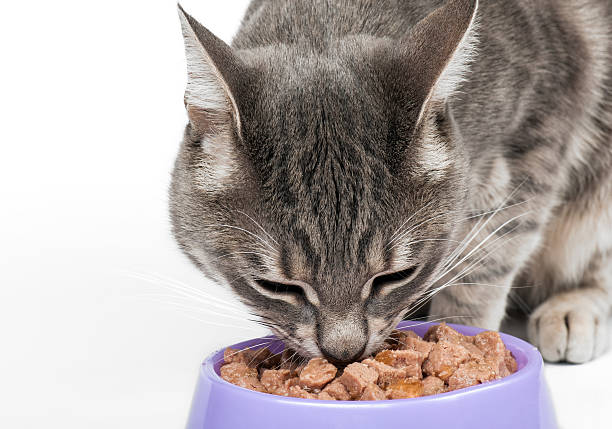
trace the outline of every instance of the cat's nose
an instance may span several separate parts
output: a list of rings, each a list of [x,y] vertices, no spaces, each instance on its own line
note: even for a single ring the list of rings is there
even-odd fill
[[[357,360],[361,357],[365,350],[366,347],[364,343],[363,345],[358,351],[347,349],[337,349],[329,350],[324,347],[320,347],[321,352],[327,360],[334,364],[345,364],[350,363]]]
[[[319,326],[318,341],[319,348],[324,357],[330,361],[336,363],[348,363],[359,359],[365,351],[368,339],[366,322],[357,317],[345,316],[343,318],[337,317],[322,320]]]

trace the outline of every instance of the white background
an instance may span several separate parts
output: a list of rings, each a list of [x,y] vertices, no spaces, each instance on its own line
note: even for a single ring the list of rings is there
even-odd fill
[[[204,279],[178,250],[169,233],[166,196],[171,168],[186,120],[182,102],[185,79],[184,56],[176,5],[174,1],[93,1],[5,1],[0,14],[0,114],[0,428],[179,428],[184,425],[200,360],[217,347],[263,333],[237,310],[227,313],[222,306],[211,307],[226,316],[211,313],[210,297],[187,295],[158,278],[182,282],[235,305],[231,297]],[[612,399],[611,353],[595,362],[580,366],[556,365],[547,367],[548,380],[563,428],[610,428],[609,411]],[[230,42],[248,1],[185,0],[182,6],[223,39]]]

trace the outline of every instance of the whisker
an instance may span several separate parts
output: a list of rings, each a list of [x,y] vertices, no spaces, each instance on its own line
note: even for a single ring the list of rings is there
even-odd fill
[[[450,212],[446,212],[439,214],[438,214],[423,221],[419,223],[418,223],[406,231],[402,232],[399,236],[394,239],[394,241],[403,239],[405,237],[413,231],[419,227],[434,220],[448,215],[451,214],[457,211],[448,211]],[[386,249],[388,249],[389,244],[387,244]]]
[[[252,358],[247,365],[247,366],[251,366],[257,359],[257,358],[263,351],[267,349],[267,345],[268,347],[272,342],[272,341],[266,345],[266,347],[263,347],[257,351],[255,355]]]
[[[464,240],[464,244],[460,245],[451,255],[448,262],[446,262],[442,268],[442,270],[446,269],[467,247],[471,242],[492,220],[495,216],[503,210],[520,205],[525,203],[525,201],[505,207],[504,206],[509,199],[520,189],[525,182],[524,180],[511,191],[491,214],[482,226],[478,227],[484,218],[483,216],[476,224],[468,234]],[[472,217],[469,217],[463,220],[469,220]],[[477,231],[473,231],[477,228]]]
[[[192,304],[198,304],[198,308],[202,308],[203,310],[207,310],[211,308],[215,310],[223,310],[227,314],[232,314],[245,317],[249,317],[253,314],[246,309],[228,308],[215,302],[210,302],[203,299],[201,297],[178,294],[151,293],[143,294],[136,294],[132,297],[139,298],[147,298],[170,299],[175,301],[186,302]]]
[[[229,358],[230,357],[245,351],[248,350],[259,347],[264,346],[266,346],[274,341],[270,340],[270,341],[266,341],[246,347],[231,353],[226,356],[221,357],[214,362],[215,364],[222,361],[223,360],[227,357]]]
[[[453,283],[448,285],[449,286],[467,286],[471,285],[482,286],[493,287],[502,288],[517,289],[521,289],[532,288],[536,286],[514,286],[508,287],[503,285],[499,285],[483,283]]]
[[[481,223],[486,219],[483,217],[476,222],[472,228],[457,247],[451,253],[447,258],[445,262],[441,265],[440,271],[445,271],[461,254],[467,247],[471,241],[477,234],[476,230],[480,228]]]
[[[297,351],[294,351],[293,354],[291,354],[289,358],[284,358],[286,359],[280,362],[279,367],[283,367],[281,366],[290,361],[292,364],[293,360],[292,362],[293,357],[297,355]]]
[[[192,294],[191,296],[197,295],[217,302],[221,305],[228,307],[233,307],[236,309],[242,309],[237,305],[235,303],[224,300],[214,295],[208,293],[204,291],[188,285],[177,280],[171,280],[160,275],[134,272],[126,272],[125,274],[131,277],[145,281],[175,291],[180,291],[186,294]]]
[[[277,249],[272,246],[268,241],[264,239],[260,236],[246,229],[236,226],[224,224],[208,224],[207,227],[217,227],[233,229],[241,231],[255,238],[275,252],[277,252]]]
[[[268,357],[262,360],[262,363],[266,362],[271,359],[277,356],[282,355],[282,354],[284,350],[282,350],[280,351],[272,354]]]
[[[279,244],[263,227],[250,216],[246,213],[240,210],[237,211],[237,212],[242,214],[252,221],[255,225],[269,237],[275,244],[279,245]]]
[[[415,318],[407,319],[403,319],[405,320],[412,321],[416,321],[426,319],[429,317],[432,317],[429,315],[425,316],[423,316]]]
[[[451,279],[448,283],[453,282],[470,274],[477,266],[480,262],[487,258],[496,251],[507,244],[515,237],[510,237],[494,249],[487,253],[475,262],[470,265],[464,269],[457,275]],[[511,234],[518,227],[516,227],[508,232],[497,238],[488,244],[487,243],[487,247],[490,247],[498,241],[504,239],[506,236]]]
[[[520,308],[525,314],[530,314],[532,311],[531,307],[524,301],[520,295],[516,294],[511,294],[509,295],[510,299],[514,300]]]
[[[470,274],[477,266],[482,260],[489,256],[493,253],[498,250],[505,245],[515,237],[511,237],[502,243],[490,252],[469,266],[460,273],[454,277],[446,283],[439,287],[435,288],[425,295],[421,300],[417,301],[420,304],[418,308],[413,311],[414,312],[421,308],[424,303],[443,290],[451,284],[458,279],[466,276]],[[513,231],[511,231],[503,235],[509,234]],[[497,239],[491,243],[492,245]],[[498,239],[503,238],[503,237],[498,237]]]
[[[420,323],[411,326],[419,326],[430,323],[434,323],[439,322],[444,320],[460,318],[468,318],[471,316],[467,316],[463,315],[465,316],[451,316],[434,319]]]
[[[228,328],[238,330],[249,330],[255,332],[261,332],[261,330],[256,328],[257,327],[231,325],[213,321],[201,319],[192,315],[187,313],[178,312],[183,316],[190,319],[204,323],[204,324],[224,328]]]
[[[392,234],[386,246],[386,247],[395,241],[396,236],[404,226],[418,214],[422,211],[430,206],[433,202],[433,200],[422,207],[414,213],[406,220],[402,223],[398,229]]]
[[[439,214],[423,221],[420,223],[415,225],[406,231],[402,232],[395,240],[399,240],[403,238],[411,232],[422,225],[444,216],[446,216],[455,213],[459,213],[465,210],[453,210],[443,213]],[[486,215],[487,213],[471,216],[458,220],[458,222],[461,221]],[[398,244],[396,242],[396,245],[392,246],[391,249],[395,248]],[[492,213],[494,213],[500,210],[499,208]],[[457,242],[456,240],[446,240],[451,241]],[[509,208],[515,205],[505,207]],[[412,242],[410,244],[414,244],[417,242]],[[444,238],[439,240],[445,240]],[[391,242],[386,245],[388,246]],[[435,240],[434,238],[430,240]]]
[[[523,205],[533,200],[535,198],[528,198],[528,199],[506,206],[501,207],[484,212],[473,215],[460,219],[458,220],[460,221],[483,217],[489,214],[494,214],[497,212],[499,212],[522,205]]]
[[[491,233],[469,252],[458,262],[450,268],[446,270],[443,274],[439,275],[432,283],[436,282],[454,269],[462,263],[474,253],[478,249],[482,247],[484,243],[485,243],[492,237],[509,224],[530,213],[531,212],[526,212],[519,215],[513,217],[505,222]],[[494,242],[498,240],[496,239]]]
[[[221,255],[218,257],[211,260],[211,262],[214,262],[226,257],[241,254],[251,254],[258,255],[265,259],[274,260],[274,258],[269,255],[260,252],[248,251],[239,251],[235,252],[231,252],[226,254]]]
[[[460,315],[456,315],[458,316],[450,316],[442,317],[430,320],[424,321],[422,323],[412,324],[408,327],[407,328],[409,329],[413,327],[425,325],[426,324],[439,322],[444,320],[460,318],[467,318],[471,316]],[[392,340],[397,342],[405,346],[407,344],[406,343],[400,340],[398,340],[390,336],[387,336],[384,341],[388,340]]]
[[[425,242],[447,242],[460,243],[459,241],[450,239],[419,239],[421,240],[411,241],[405,244],[405,246],[409,246],[420,243]],[[389,250],[391,250],[395,248],[401,244],[401,242],[398,242],[392,246]]]
[[[145,300],[147,300],[150,302],[156,303],[173,306],[179,308],[186,310],[203,314],[206,313],[215,316],[244,322],[246,320],[245,317],[241,317],[229,314],[222,313],[214,311],[209,309],[198,307],[191,306],[180,303],[158,299],[149,298]]]
[[[403,319],[409,319],[411,315],[415,313],[423,307],[431,297],[430,298],[429,294],[425,294],[424,296],[419,299],[405,310],[403,310],[402,320]]]
[[[240,313],[249,313],[242,308],[234,306],[229,305],[222,301],[209,296],[191,293],[186,291],[179,288],[174,288],[170,286],[165,286],[162,284],[158,285],[174,293],[176,298],[182,298],[184,299],[202,303],[206,305],[210,305],[229,312]]]

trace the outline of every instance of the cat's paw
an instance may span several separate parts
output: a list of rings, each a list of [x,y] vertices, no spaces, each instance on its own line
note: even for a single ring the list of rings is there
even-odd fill
[[[608,336],[607,317],[599,313],[591,300],[576,294],[567,294],[553,297],[538,307],[530,317],[528,327],[528,335],[530,340],[540,351],[544,359],[550,362],[566,361],[573,363],[583,363],[591,360],[601,355],[607,347]]]

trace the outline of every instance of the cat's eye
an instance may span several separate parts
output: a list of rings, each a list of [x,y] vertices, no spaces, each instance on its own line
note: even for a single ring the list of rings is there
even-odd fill
[[[268,292],[275,294],[293,295],[304,296],[305,294],[304,290],[302,287],[292,284],[290,284],[275,282],[263,279],[256,279],[255,281],[260,287]]]
[[[387,274],[380,275],[376,277],[372,280],[371,289],[371,293],[376,293],[380,292],[387,286],[401,286],[405,284],[414,278],[417,272],[417,266],[413,266],[406,269],[399,271]]]

